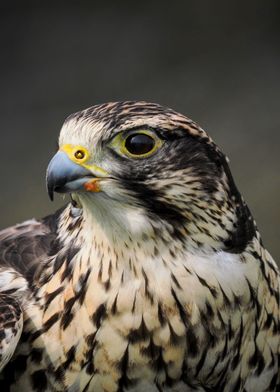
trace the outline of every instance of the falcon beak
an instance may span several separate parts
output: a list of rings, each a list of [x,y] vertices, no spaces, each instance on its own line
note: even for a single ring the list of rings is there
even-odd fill
[[[72,161],[64,151],[58,151],[54,156],[50,162],[47,169],[46,179],[47,185],[48,195],[52,201],[54,192],[63,193],[70,193],[81,190],[89,190],[94,191],[93,189],[90,189],[90,184],[93,185],[98,179],[90,170]]]

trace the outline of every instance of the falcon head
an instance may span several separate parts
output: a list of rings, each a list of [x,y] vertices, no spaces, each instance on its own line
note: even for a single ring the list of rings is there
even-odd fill
[[[249,211],[234,183],[225,157],[203,129],[188,118],[168,108],[155,104],[143,102],[118,102],[94,106],[69,116],[62,127],[59,139],[59,150],[50,162],[47,171],[47,185],[49,194],[52,200],[54,192],[71,194],[72,198],[83,210],[83,215],[92,217],[104,227],[116,226],[125,230],[132,235],[144,235],[150,230],[168,233],[170,238],[179,240],[186,246],[210,250],[226,250],[232,252],[241,252],[255,234],[255,227]]]

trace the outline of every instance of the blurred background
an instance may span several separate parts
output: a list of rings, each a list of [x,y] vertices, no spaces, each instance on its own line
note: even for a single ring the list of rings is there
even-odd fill
[[[32,217],[40,217],[51,212],[64,202],[58,195],[54,204],[49,201],[45,189],[45,169],[56,148],[58,134],[65,117],[71,113],[95,104],[114,100],[143,99],[169,106],[189,116],[205,128],[230,159],[232,172],[239,188],[247,201],[257,221],[265,243],[275,259],[280,260],[279,218],[280,214],[280,156],[279,152],[280,132],[280,0],[260,1],[175,1],[141,2],[123,1],[96,1],[19,2],[2,0],[0,7],[0,86],[0,119],[1,141],[0,168],[1,190],[0,194],[1,228]]]

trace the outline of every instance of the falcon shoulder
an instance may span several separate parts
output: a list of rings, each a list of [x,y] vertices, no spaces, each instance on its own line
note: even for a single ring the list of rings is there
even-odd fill
[[[0,372],[10,360],[16,348],[20,338],[23,327],[24,317],[24,310],[25,304],[34,289],[35,278],[44,265],[48,260],[55,250],[57,239],[57,224],[61,210],[56,213],[41,220],[33,219],[6,229],[0,231]]]

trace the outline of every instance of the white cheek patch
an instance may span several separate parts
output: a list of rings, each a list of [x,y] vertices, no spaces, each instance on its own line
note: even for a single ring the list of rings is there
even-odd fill
[[[150,224],[144,212],[140,209],[136,210],[137,209],[126,209],[125,212],[124,217],[125,217],[124,221],[126,221],[129,226],[128,228],[132,235],[136,235],[136,236],[147,231],[149,226],[150,228]]]
[[[106,227],[106,231],[116,231],[126,233],[130,236],[135,236],[137,237],[143,233],[151,232],[152,230],[150,221],[146,214],[145,209],[140,206],[135,205],[135,200],[128,194],[126,190],[119,186],[118,181],[111,179],[105,179],[104,181],[100,180],[100,186],[101,192],[93,194],[89,193],[80,193],[78,197],[85,208],[88,212],[88,218],[93,218],[99,223],[101,227]]]

